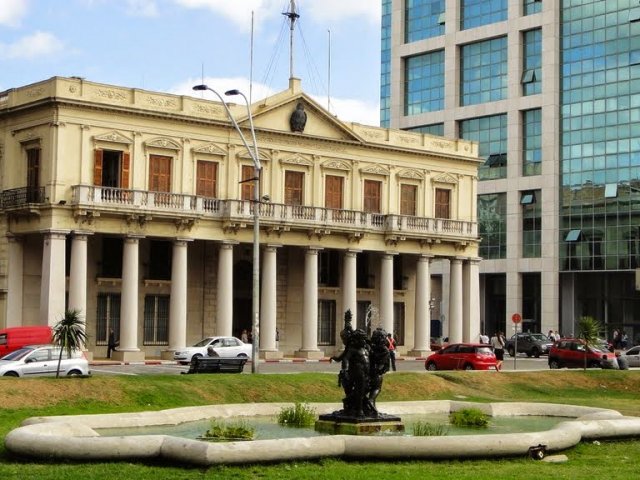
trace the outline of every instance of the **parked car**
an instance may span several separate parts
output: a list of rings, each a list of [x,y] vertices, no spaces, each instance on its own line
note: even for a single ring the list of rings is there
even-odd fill
[[[45,376],[56,376],[60,354],[60,347],[53,345],[34,345],[23,347],[8,354],[0,359],[0,376],[22,377]],[[74,351],[70,358],[65,350],[63,350],[60,365],[60,376],[90,375],[89,363],[82,351]]]
[[[28,345],[49,344],[52,340],[52,330],[50,326],[25,326],[21,327],[10,327],[0,330],[0,358],[11,352]]]
[[[627,350],[619,353],[621,358],[626,361],[629,367],[640,367],[640,346],[635,346]]]
[[[583,340],[579,339],[561,339],[554,344],[549,353],[548,364],[551,369],[564,368],[583,368],[585,365],[585,353],[586,355],[586,366],[589,368],[601,368],[618,369],[618,364],[614,353],[610,352],[604,347],[600,346],[591,346],[587,348]]]
[[[429,371],[462,369],[467,370],[486,370],[496,367],[496,358],[492,348],[488,345],[481,344],[461,343],[451,344],[432,354],[425,360],[425,369]]]
[[[182,348],[174,352],[174,360],[183,364],[187,364],[191,362],[194,357],[214,356],[224,358],[246,358],[251,359],[252,353],[252,345],[244,342],[235,337],[215,336],[217,337],[207,337],[190,347]],[[213,356],[208,352],[211,346]]]
[[[505,349],[512,357],[516,355],[516,337],[517,339],[517,353],[524,353],[529,357],[539,358],[540,355],[547,355],[554,342],[544,334],[540,333],[525,333],[523,332],[514,334],[505,344]]]

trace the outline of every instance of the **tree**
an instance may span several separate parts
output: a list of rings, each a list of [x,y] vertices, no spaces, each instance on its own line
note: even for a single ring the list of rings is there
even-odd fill
[[[592,317],[588,316],[582,316],[578,323],[578,329],[577,338],[582,340],[585,344],[584,355],[584,368],[586,371],[587,363],[587,352],[590,347],[598,345],[599,333],[601,329],[600,323]]]
[[[66,310],[63,319],[58,322],[53,328],[52,342],[60,347],[60,351],[56,375],[57,379],[59,376],[60,368],[63,352],[66,352],[68,357],[71,358],[74,351],[82,350],[86,343],[87,337],[85,330],[85,325],[81,318],[79,310]]]

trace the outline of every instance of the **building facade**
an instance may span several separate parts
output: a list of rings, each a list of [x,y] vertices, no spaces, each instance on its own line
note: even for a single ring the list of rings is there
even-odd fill
[[[483,164],[479,170],[478,209],[481,267],[481,325],[487,330],[506,329],[512,333],[511,314],[522,313],[524,331],[546,332],[551,329],[574,335],[578,318],[589,315],[602,323],[608,336],[615,329],[623,329],[638,343],[640,335],[640,295],[635,286],[634,272],[640,265],[640,4],[632,0],[383,0],[382,42],[381,125],[478,141]]]
[[[476,212],[478,154],[477,143],[340,122],[304,93],[298,79],[291,79],[289,89],[250,106],[229,104],[230,112],[249,138],[252,117],[262,169],[255,182],[253,158],[228,117],[223,104],[202,99],[99,84],[77,78],[55,78],[0,93],[0,153],[3,231],[0,253],[2,326],[55,324],[68,308],[81,311],[89,338],[88,350],[96,356],[105,355],[109,330],[113,328],[120,343],[115,357],[126,360],[170,355],[172,351],[211,335],[237,335],[252,328],[252,285],[255,207],[259,218],[260,276],[260,355],[266,359],[284,356],[317,357],[338,352],[345,310],[353,311],[358,328],[385,328],[399,337],[400,351],[421,354],[430,350],[431,320],[447,304],[448,331],[453,340],[473,339],[479,330],[479,272]],[[450,265],[447,286],[431,269],[441,261]],[[292,124],[292,113],[303,108],[307,123]],[[260,187],[258,204],[253,197],[256,184]]]

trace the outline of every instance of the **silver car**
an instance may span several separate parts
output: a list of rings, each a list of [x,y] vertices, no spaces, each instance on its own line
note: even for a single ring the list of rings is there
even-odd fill
[[[0,359],[0,376],[26,377],[41,376],[56,376],[60,354],[60,347],[53,345],[33,345],[23,347],[8,354]],[[73,351],[71,358],[68,357],[67,352],[63,350],[60,365],[60,376],[71,376],[90,375],[89,364],[82,351]]]
[[[183,347],[174,352],[174,360],[180,363],[187,364],[191,362],[193,358],[210,356],[224,358],[244,358],[251,359],[252,353],[252,345],[244,342],[235,337],[224,337],[219,336],[215,337],[209,337],[205,338],[191,347]]]
[[[620,357],[627,361],[629,367],[640,367],[640,346],[635,346],[625,351],[620,353]]]

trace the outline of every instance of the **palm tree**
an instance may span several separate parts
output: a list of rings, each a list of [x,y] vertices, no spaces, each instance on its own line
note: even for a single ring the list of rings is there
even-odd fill
[[[600,323],[591,316],[582,316],[578,323],[578,329],[577,338],[583,340],[585,345],[584,356],[584,368],[586,371],[587,363],[587,351],[590,347],[598,345],[599,333],[601,329]]]
[[[81,318],[79,310],[71,309],[73,310],[66,310],[63,319],[58,322],[53,328],[52,342],[60,347],[60,351],[56,375],[57,379],[59,376],[60,368],[63,352],[67,351],[67,355],[70,359],[74,351],[80,350],[85,346],[87,338],[85,330],[85,325]]]

